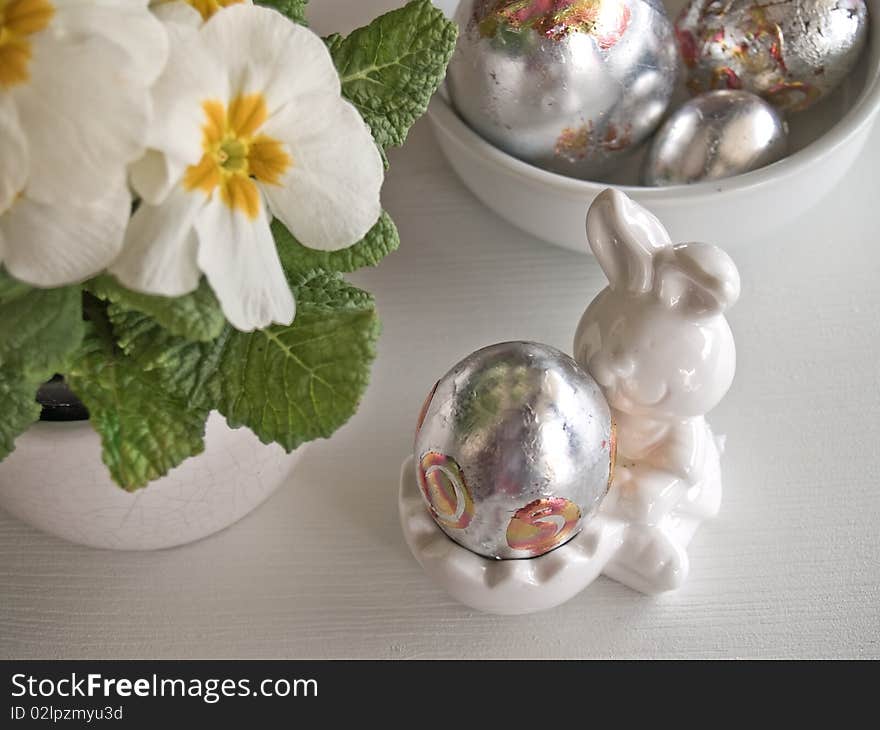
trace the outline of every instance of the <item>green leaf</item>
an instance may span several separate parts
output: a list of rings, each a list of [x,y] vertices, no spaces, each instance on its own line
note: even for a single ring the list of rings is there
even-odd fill
[[[217,406],[232,427],[247,426],[264,442],[277,442],[289,451],[309,440],[330,436],[354,414],[369,380],[370,365],[375,357],[375,345],[379,332],[378,318],[371,298],[340,280],[331,288],[326,282],[298,292],[298,314],[292,326],[276,326],[250,334],[236,333],[228,340],[218,373],[219,399]],[[309,295],[314,295],[317,301],[309,301]]]
[[[343,93],[357,107],[372,130],[374,137],[381,148],[402,145],[411,126],[427,109],[428,102],[443,78],[457,38],[457,26],[451,22],[428,0],[414,0],[403,7],[381,16],[365,27],[354,31],[346,38],[336,35],[329,37],[326,41],[341,77]]]
[[[37,402],[35,396],[40,381],[27,378],[16,377],[6,368],[0,367],[0,409],[2,409],[2,418],[0,418],[0,462],[13,451],[15,439],[40,417],[41,407]]]
[[[109,321],[93,315],[83,345],[67,375],[70,386],[88,408],[92,425],[101,436],[103,459],[115,481],[126,490],[133,491],[162,476],[190,456],[203,452],[205,425],[209,410],[189,403],[164,387],[157,371],[144,371],[136,361],[128,357],[115,345]]]
[[[111,305],[108,310],[118,345],[142,370],[152,372],[158,379],[160,387],[192,406],[210,410],[217,398],[216,375],[227,342],[237,331],[227,325],[218,337],[209,342],[196,342],[173,336],[153,319],[137,311],[115,308]]]
[[[63,370],[71,353],[79,346],[84,334],[84,325],[82,319],[81,290],[77,287],[65,287],[57,289],[30,289],[9,299],[3,298],[0,302],[0,366],[40,379],[37,384]]]
[[[225,415],[230,427],[248,426],[264,443],[275,442],[290,450],[316,437],[328,437],[354,414],[367,384],[380,328],[372,296],[347,284],[340,275],[323,272],[303,282],[296,291],[298,313],[292,326],[276,326],[246,334],[229,327],[212,343],[193,343],[164,334],[156,323],[130,312],[116,312],[113,324],[121,345],[142,370],[160,378],[160,387],[181,400],[206,409],[215,408]]]
[[[13,278],[0,266],[0,306],[27,293],[31,288],[30,286]]]
[[[288,17],[295,22],[302,25],[307,25],[306,18],[306,7],[309,0],[258,0],[257,4],[276,9],[277,10]]]
[[[304,280],[296,289],[297,306],[298,312],[316,315],[327,312],[346,310],[373,310],[375,305],[372,295],[351,285],[339,273],[327,272],[319,272]]]
[[[388,254],[396,250],[400,243],[398,232],[389,215],[383,212],[379,220],[362,240],[347,248],[335,251],[321,251],[305,247],[276,219],[271,226],[281,262],[289,281],[295,286],[317,271],[332,272],[351,272],[367,266],[375,266]]]
[[[217,299],[204,277],[200,282],[199,286],[194,292],[180,297],[172,298],[138,293],[125,288],[110,275],[102,275],[87,283],[87,289],[98,298],[111,302],[118,308],[133,309],[148,315],[153,318],[173,334],[195,341],[208,341],[217,337],[227,323]]]
[[[12,451],[15,438],[39,418],[41,408],[35,398],[38,387],[58,372],[63,372],[83,340],[82,295],[79,287],[67,287],[51,290],[35,289],[19,283],[0,272],[0,415],[0,459],[4,458]]]

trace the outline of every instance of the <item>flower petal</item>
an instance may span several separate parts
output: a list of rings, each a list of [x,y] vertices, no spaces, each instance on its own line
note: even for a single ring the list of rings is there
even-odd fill
[[[31,82],[14,87],[13,93],[31,153],[31,172],[28,184],[29,195],[44,202],[76,201],[82,203],[99,198],[105,193],[108,179],[115,179],[127,164],[142,155],[151,109],[147,88],[131,81],[126,74],[116,70],[126,66],[127,56],[117,45],[96,36],[81,37],[63,42],[39,35],[34,40],[35,50],[31,67]]]
[[[384,174],[382,159],[369,130],[354,106],[340,98],[323,102],[320,107],[292,103],[272,117],[264,127],[265,134],[285,142],[293,161],[279,185],[261,185],[271,210],[305,246],[322,250],[335,250],[352,245],[362,238],[377,221],[381,213],[380,193]]]
[[[131,186],[146,204],[153,205],[158,205],[165,201],[172,189],[179,181],[185,169],[184,165],[178,162],[176,164],[165,154],[156,150],[147,150],[144,156],[130,166],[129,170]]]
[[[312,96],[336,97],[340,95],[341,84],[330,54],[321,38],[311,30],[293,23],[276,11],[259,6],[233,5],[216,14],[202,27],[201,36],[207,48],[213,55],[217,63],[228,70],[232,96],[260,91],[264,95],[270,116],[291,101],[308,106]],[[232,48],[237,49],[233,55],[229,53]]]
[[[122,252],[109,269],[126,287],[139,292],[169,296],[179,296],[191,292],[199,285],[200,273],[197,264],[198,243],[193,223],[204,203],[204,196],[198,193],[186,193],[180,188],[176,188],[162,205],[156,206],[142,203],[131,219],[126,235]]]
[[[80,282],[100,272],[114,259],[120,250],[131,206],[131,195],[121,178],[116,185],[107,185],[109,191],[102,199],[87,205],[64,202],[44,204],[25,195],[18,199],[8,211],[0,216],[0,228],[4,239],[3,262],[7,269],[14,277],[32,285],[42,287],[54,287]]]
[[[0,212],[6,210],[13,202],[18,194],[24,189],[27,178],[29,165],[29,156],[24,133],[20,126],[16,109],[11,97],[6,94],[0,93],[0,162]]]
[[[219,300],[225,316],[234,327],[245,332],[263,328],[274,322],[286,325],[292,323],[295,312],[295,302],[283,272],[271,232],[265,206],[261,203],[254,219],[232,209],[215,196],[203,209],[196,222],[196,228],[199,240],[198,262]]]
[[[152,1],[150,5],[152,12],[164,23],[180,23],[188,26],[197,30],[202,25],[203,19],[198,11],[190,4],[181,0],[177,1],[167,0]]]
[[[221,68],[205,50],[199,40],[198,30],[184,24],[168,25],[168,32],[171,44],[169,59],[166,70],[152,89],[154,114],[154,120],[147,135],[147,145],[150,149],[143,158],[131,165],[131,182],[137,193],[146,201],[155,205],[161,203],[169,193],[171,187],[181,180],[187,168],[198,163],[202,156],[203,126],[206,120],[203,102],[207,100],[218,100],[225,103],[228,97],[228,82]]]
[[[125,51],[131,64],[131,75],[147,86],[153,84],[164,69],[168,53],[168,38],[162,23],[147,8],[147,0],[102,0],[98,4],[93,0],[69,0],[57,4],[50,28],[56,37],[74,37],[78,35],[97,34],[112,42]]]

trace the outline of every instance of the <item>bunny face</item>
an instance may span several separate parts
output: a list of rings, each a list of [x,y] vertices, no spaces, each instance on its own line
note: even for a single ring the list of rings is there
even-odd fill
[[[653,294],[635,297],[620,294],[607,287],[593,302],[582,317],[575,340],[575,358],[599,383],[611,407],[617,411],[655,420],[674,420],[703,415],[719,403],[731,385],[735,368],[735,349],[733,337],[726,320],[721,316],[696,320],[681,316],[680,312],[661,306]]]
[[[730,387],[735,369],[735,348],[732,334],[723,314],[739,297],[739,275],[731,259],[719,248],[705,244],[684,244],[673,246],[664,228],[655,217],[618,191],[610,189],[599,195],[588,213],[587,230],[590,245],[609,280],[609,286],[598,295],[582,317],[575,339],[575,356],[603,388],[609,404],[618,411],[656,420],[684,419],[705,414],[719,402]]]

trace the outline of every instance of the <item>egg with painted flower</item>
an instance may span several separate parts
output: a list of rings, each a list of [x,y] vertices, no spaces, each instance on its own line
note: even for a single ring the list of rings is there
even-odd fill
[[[508,342],[481,349],[456,364],[432,389],[418,417],[414,454],[419,488],[425,503],[438,526],[457,543],[482,556],[495,559],[528,558],[541,555],[568,542],[597,511],[610,483],[616,449],[614,428],[609,407],[596,382],[573,359],[552,347],[530,342]]]
[[[466,123],[487,141],[511,155],[542,168],[575,178],[596,179],[611,170],[620,157],[639,145],[653,131],[662,118],[674,90],[678,64],[672,25],[660,3],[643,0],[462,0],[456,17],[461,32],[447,75],[447,86],[453,106]]]

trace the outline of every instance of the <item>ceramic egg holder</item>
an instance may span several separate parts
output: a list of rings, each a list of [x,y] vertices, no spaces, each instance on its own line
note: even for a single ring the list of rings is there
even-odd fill
[[[522,614],[552,608],[577,595],[602,573],[642,593],[655,594],[680,588],[689,573],[688,544],[703,521],[716,515],[720,505],[722,439],[714,436],[704,417],[726,394],[735,371],[735,343],[724,314],[740,295],[739,275],[731,259],[720,248],[707,244],[672,244],[663,226],[652,214],[615,189],[608,189],[597,197],[586,216],[589,245],[610,282],[584,312],[574,340],[574,359],[600,386],[616,426],[617,458],[608,490],[594,512],[584,513],[579,532],[565,543],[537,557],[525,559],[490,559],[459,545],[439,527],[437,509],[422,496],[413,456],[402,465],[398,510],[406,543],[427,574],[457,600],[478,610],[498,614]],[[445,507],[461,514],[461,504]],[[462,497],[456,488],[452,500]]]

